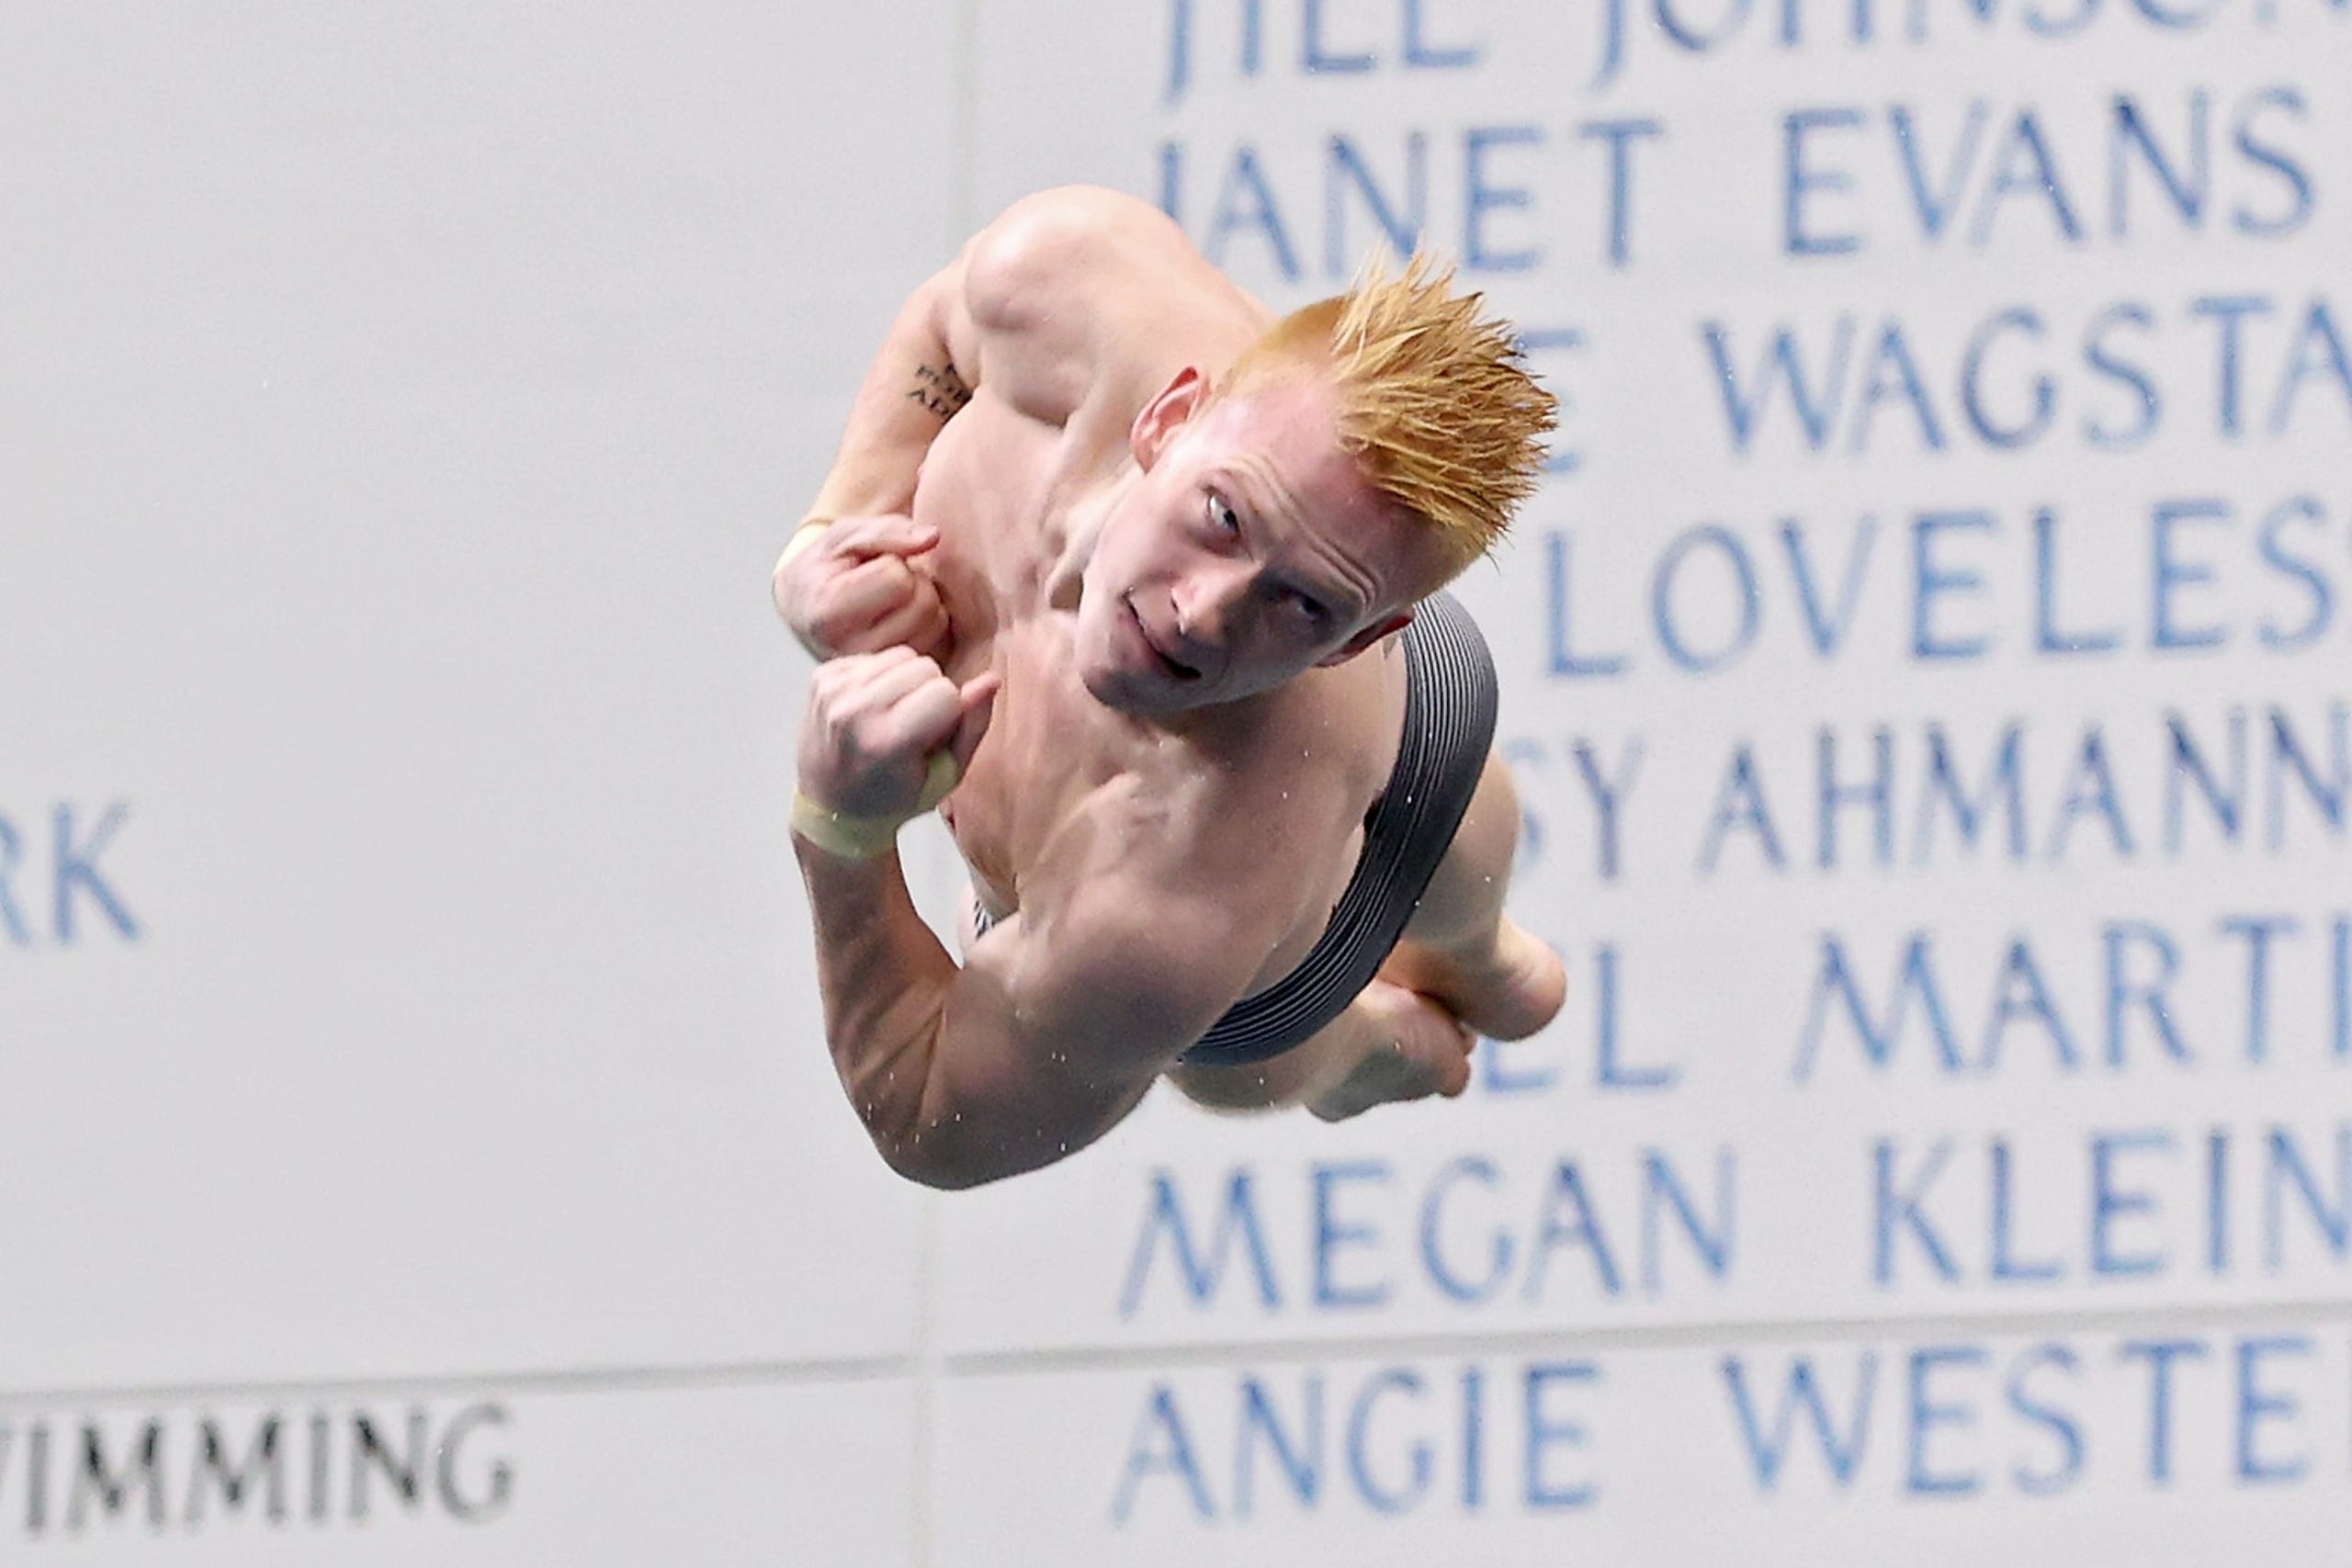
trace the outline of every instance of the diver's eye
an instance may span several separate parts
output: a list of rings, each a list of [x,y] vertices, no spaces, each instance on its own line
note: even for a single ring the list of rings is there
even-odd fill
[[[1225,535],[1238,535],[1239,528],[1238,513],[1221,497],[1212,492],[1206,498],[1207,519],[1213,530]]]
[[[1332,615],[1329,608],[1317,599],[1300,590],[1285,590],[1286,602],[1314,626],[1319,629],[1329,625]]]

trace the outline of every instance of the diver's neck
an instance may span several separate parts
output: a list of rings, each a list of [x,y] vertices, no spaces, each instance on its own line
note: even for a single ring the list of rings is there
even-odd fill
[[[1048,569],[1045,583],[1046,604],[1052,610],[1076,611],[1082,596],[1084,574],[1096,550],[1107,518],[1143,476],[1140,468],[1130,457],[1109,477],[1072,504],[1068,513],[1059,549]]]

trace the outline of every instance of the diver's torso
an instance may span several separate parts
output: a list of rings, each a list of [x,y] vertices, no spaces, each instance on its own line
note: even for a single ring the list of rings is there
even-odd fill
[[[998,919],[1019,910],[1039,876],[1113,874],[1134,861],[1140,897],[1170,879],[1214,878],[1236,896],[1286,903],[1252,991],[1288,974],[1319,935],[1355,864],[1363,818],[1390,773],[1403,716],[1404,660],[1394,637],[1344,665],[1311,671],[1215,729],[1213,739],[1121,712],[1096,699],[1078,678],[1072,655],[1076,581],[1069,558],[1124,467],[1134,409],[1091,401],[1060,426],[1025,415],[983,384],[933,446],[917,489],[914,515],[937,525],[942,541],[930,562],[954,626],[946,671],[959,684],[992,669],[1002,680],[985,741],[944,811],[982,905]]]

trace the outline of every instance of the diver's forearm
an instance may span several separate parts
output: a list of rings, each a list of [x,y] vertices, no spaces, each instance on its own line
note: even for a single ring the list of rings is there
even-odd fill
[[[973,367],[954,363],[948,321],[962,286],[960,267],[951,267],[923,284],[901,309],[858,390],[833,464],[809,509],[812,520],[909,512],[922,462],[946,423],[971,398]]]
[[[842,1085],[882,1158],[899,1175],[928,1187],[962,1190],[1036,1169],[1092,1141],[1141,1097],[1148,1077],[1112,1115],[1068,1114],[1039,1100],[991,1091],[988,1062],[1066,1062],[1049,1041],[1020,1038],[1002,1007],[990,1002],[989,988],[954,961],[911,903],[895,852],[871,861],[842,859],[795,835],[795,846],[810,901],[828,1046]]]
[[[887,1161],[902,1171],[916,1157],[943,1031],[946,997],[960,971],[912,905],[895,851],[872,861],[845,860],[795,836],[795,847],[808,896],[828,1047],[844,1091]]]

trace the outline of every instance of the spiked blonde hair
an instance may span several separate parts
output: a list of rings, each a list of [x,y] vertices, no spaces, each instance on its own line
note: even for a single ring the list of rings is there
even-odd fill
[[[1400,277],[1391,278],[1374,263],[1347,294],[1308,305],[1281,320],[1244,352],[1216,386],[1219,397],[1303,372],[1318,375],[1332,388],[1340,443],[1375,490],[1438,529],[1448,549],[1449,578],[1485,555],[1507,530],[1513,511],[1534,492],[1546,435],[1556,425],[1556,400],[1525,370],[1515,334],[1506,322],[1480,316],[1481,293],[1453,294],[1453,268],[1417,251]]]

